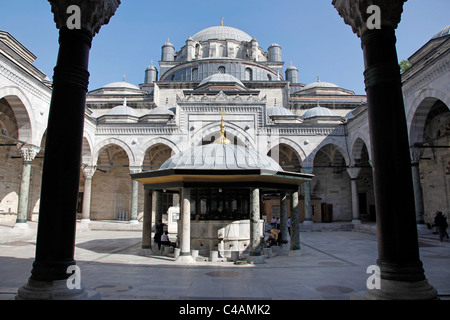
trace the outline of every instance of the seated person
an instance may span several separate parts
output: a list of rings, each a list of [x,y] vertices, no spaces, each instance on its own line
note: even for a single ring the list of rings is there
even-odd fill
[[[171,243],[168,235],[168,231],[166,231],[162,234],[160,242],[161,245],[165,245],[175,247],[175,243]]]

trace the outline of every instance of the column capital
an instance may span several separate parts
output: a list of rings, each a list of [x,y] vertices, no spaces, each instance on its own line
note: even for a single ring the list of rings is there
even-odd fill
[[[356,180],[358,177],[361,170],[361,168],[359,167],[351,167],[347,168],[347,171],[349,175],[352,180]]]
[[[67,26],[68,21],[70,21],[74,12],[67,9],[73,5],[77,6],[80,10],[79,14],[80,22],[80,27],[90,32],[94,37],[99,31],[102,26],[108,24],[110,19],[115,13],[121,2],[121,0],[48,0],[51,6],[51,10],[54,15],[54,20],[58,29],[60,29]]]
[[[373,11],[367,9],[372,5],[377,5],[380,9],[381,20],[380,23],[381,28],[385,27],[389,27],[396,29],[401,19],[401,15],[403,11],[403,4],[408,0],[363,0],[365,1],[357,0],[333,0],[332,4],[337,10],[339,14],[344,20],[345,23],[351,26],[354,33],[360,38],[365,32],[369,30],[368,23],[369,20],[373,14]]]
[[[411,147],[410,150],[411,157],[411,161],[413,165],[418,165],[418,164],[420,161],[421,157],[423,153],[423,149],[416,147]]]
[[[21,147],[19,147],[19,151],[21,155],[24,162],[28,162],[31,163],[34,159],[40,150],[40,148],[36,146],[30,145],[25,145]]]
[[[130,166],[129,169],[130,169],[130,173],[133,174],[141,173],[142,171],[142,167],[140,166]]]
[[[85,177],[86,178],[92,178],[95,173],[97,166],[82,166],[83,173]]]
[[[302,167],[301,169],[302,173],[310,174],[313,173],[314,167]]]

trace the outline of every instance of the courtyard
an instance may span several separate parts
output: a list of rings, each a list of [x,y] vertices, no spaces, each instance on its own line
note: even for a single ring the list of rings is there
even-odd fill
[[[90,223],[90,230],[78,223],[75,252],[75,259],[80,269],[81,282],[90,294],[104,300],[345,300],[361,298],[366,289],[366,283],[371,274],[366,272],[369,266],[376,264],[377,254],[377,241],[374,224],[363,224],[359,226],[343,223],[316,224],[308,230],[301,229],[301,255],[267,257],[264,264],[252,265],[237,265],[232,262],[211,262],[199,258],[194,265],[180,265],[175,263],[173,258],[163,255],[141,256],[142,233],[139,225],[134,226],[116,221]],[[32,221],[28,230],[19,232],[6,223],[0,224],[0,300],[12,300],[29,277],[35,253],[35,236],[36,224]],[[427,229],[419,229],[419,248],[427,279],[438,292],[440,300],[450,298],[450,269],[445,267],[450,263],[450,241],[439,242],[438,237]]]

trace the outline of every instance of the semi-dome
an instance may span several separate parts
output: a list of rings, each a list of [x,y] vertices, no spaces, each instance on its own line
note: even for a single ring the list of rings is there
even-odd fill
[[[199,87],[200,87],[208,83],[235,83],[243,87],[245,87],[243,83],[237,78],[229,74],[224,74],[218,73],[203,79],[199,85]]]
[[[159,170],[174,169],[186,169],[209,170],[235,170],[264,169],[278,172],[283,170],[277,162],[268,156],[260,153],[255,150],[236,145],[226,144],[210,144],[208,145],[194,147],[179,153],[173,156],[164,163]]]
[[[309,110],[304,114],[303,114],[302,118],[305,119],[316,117],[328,117],[330,116],[335,117],[337,116],[334,112],[327,108],[319,106],[318,106]]]
[[[436,39],[446,36],[450,35],[450,25],[446,27],[441,30],[435,35],[431,38],[433,39]]]
[[[106,113],[106,115],[111,116],[127,116],[140,117],[140,114],[134,109],[126,105],[126,99],[123,104],[123,105],[116,106]]]
[[[233,40],[241,42],[243,41],[248,42],[252,41],[252,37],[243,31],[232,27],[226,26],[215,26],[203,30],[194,35],[192,38],[195,41],[200,41],[198,42],[206,41],[214,39],[221,40]]]
[[[267,110],[267,114],[269,117],[272,116],[294,116],[294,114],[289,110],[283,107],[279,106],[272,106],[274,107],[269,107]]]

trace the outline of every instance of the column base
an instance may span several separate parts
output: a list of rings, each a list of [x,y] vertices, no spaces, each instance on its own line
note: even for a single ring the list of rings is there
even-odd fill
[[[438,299],[437,291],[425,280],[414,282],[410,282],[389,280],[381,279],[380,285],[380,289],[374,289],[368,290],[364,295],[365,300],[434,300]]]
[[[361,220],[359,219],[354,219],[350,222],[353,224],[361,224]]]
[[[302,250],[298,249],[299,250],[292,250],[289,252],[289,256],[302,256]]]
[[[16,222],[13,227],[15,229],[28,229],[29,227],[28,223],[26,222]]]
[[[313,225],[313,221],[311,220],[305,220],[305,222],[304,220],[302,224],[305,225]]]
[[[250,264],[264,264],[266,263],[264,258],[261,254],[260,256],[248,256],[246,259],[246,261]]]
[[[150,248],[142,248],[139,254],[141,256],[149,256],[153,255],[153,250]]]
[[[18,290],[18,295],[14,298],[17,300],[100,300],[102,296],[97,292],[87,292],[82,285],[80,289],[69,289],[67,286],[67,280],[40,281],[29,279],[27,283]]]
[[[130,219],[129,224],[139,224],[139,221],[137,220],[131,220]]]
[[[175,261],[176,263],[183,264],[194,264],[196,262],[192,256],[190,255],[183,255],[181,253]]]
[[[82,218],[80,222],[83,223],[90,223],[91,222],[90,218]]]

